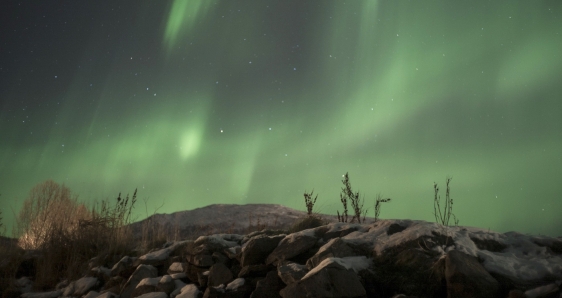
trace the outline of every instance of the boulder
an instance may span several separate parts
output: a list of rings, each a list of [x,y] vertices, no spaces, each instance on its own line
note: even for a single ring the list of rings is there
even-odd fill
[[[169,267],[167,271],[167,273],[171,275],[171,274],[182,273],[186,270],[187,265],[186,263],[178,262],[173,262]]]
[[[343,237],[353,232],[360,230],[362,226],[358,224],[340,223],[328,224],[330,225],[320,227],[315,229],[315,236],[319,237],[325,241],[329,241],[329,240],[334,238]]]
[[[156,251],[150,252],[140,257],[133,262],[133,267],[137,267],[140,265],[150,265],[155,267],[165,265],[168,261],[170,254],[172,250],[169,246],[168,248],[161,249]]]
[[[499,284],[485,269],[476,258],[456,250],[452,250],[447,253],[446,260],[446,267],[445,274],[447,282],[447,291],[449,297],[457,297],[461,298],[466,297],[499,297]]]
[[[138,296],[138,298],[168,298],[168,295],[166,293],[160,292],[150,292],[152,293],[148,293]]]
[[[374,273],[369,280],[365,281],[366,289],[370,295],[376,293],[383,296],[391,296],[398,292],[407,295],[425,297],[442,297],[447,295],[447,286],[445,278],[445,261],[442,254],[433,249],[442,243],[446,243],[447,239],[435,237],[422,236],[412,240],[403,242],[398,245],[389,248],[375,255],[374,261],[375,265],[373,269]]]
[[[265,277],[268,272],[276,269],[274,266],[262,264],[258,264],[260,265],[251,265],[243,267],[240,271],[238,275],[238,277],[244,278],[255,277]]]
[[[277,271],[271,271],[267,273],[265,278],[257,282],[257,285],[255,289],[251,294],[250,298],[272,298],[281,297],[279,293],[285,286],[283,282],[277,275]]]
[[[327,243],[322,246],[317,253],[306,262],[306,267],[310,270],[317,266],[319,264],[325,259],[331,257],[336,257],[340,258],[357,255],[352,248],[348,245],[340,238],[333,238]]]
[[[56,298],[60,297],[61,293],[61,291],[56,290],[54,291],[47,292],[41,293],[33,293],[31,292],[22,294],[21,297],[24,298]],[[1,293],[4,294],[6,293]]]
[[[395,223],[394,223],[390,225],[387,230],[387,235],[390,236],[397,233],[404,231],[408,227]]]
[[[228,258],[232,260],[235,259],[239,261],[240,261],[241,257],[241,250],[242,252],[241,246],[235,246],[223,250],[223,252]]]
[[[119,294],[121,291],[121,289],[126,281],[122,276],[116,276],[111,278],[110,278],[104,285],[101,290],[111,292],[115,294]]]
[[[288,261],[286,261],[277,266],[277,273],[283,282],[287,285],[300,281],[308,272],[307,266]]]
[[[129,278],[125,284],[120,294],[120,298],[131,298],[131,295],[137,286],[143,279],[148,278],[153,278],[157,276],[157,269],[150,265],[139,265]]]
[[[132,292],[131,297],[137,297],[145,294],[154,292],[158,292],[158,291],[157,287],[160,279],[160,277],[155,277],[153,278],[145,278],[140,281]]]
[[[199,285],[199,286],[203,287],[207,287],[208,283],[209,275],[209,271],[204,271],[206,272],[198,273],[197,272],[197,277]]]
[[[176,285],[173,278],[169,275],[166,275],[162,277],[158,283],[157,288],[158,292],[159,291],[165,292],[168,296],[169,295],[175,290],[176,286]]]
[[[269,254],[277,247],[279,243],[285,236],[284,235],[272,236],[268,236],[263,234],[252,238],[242,247],[242,251],[240,263],[242,267],[250,265],[255,265],[263,263]]]
[[[307,230],[299,233],[295,233],[287,236],[281,240],[279,244],[267,258],[266,260],[266,264],[272,264],[276,266],[279,262],[283,261],[288,260],[301,254],[307,251],[316,245],[319,239],[310,234],[306,234]]]
[[[203,293],[199,290],[195,284],[189,284],[181,288],[180,293],[174,298],[201,298]]]
[[[84,277],[80,279],[71,283],[65,288],[63,292],[63,296],[82,296],[94,289],[99,285],[99,280],[94,277]]]
[[[220,252],[214,252],[212,255],[213,264],[214,263],[222,263],[228,266],[230,265],[231,260],[224,254]]]
[[[286,231],[280,230],[274,230],[264,229],[264,230],[252,232],[246,235],[242,238],[241,243],[242,245],[246,243],[251,239],[255,237],[260,235],[273,236],[280,236],[278,235],[286,236]]]
[[[234,279],[234,277],[232,273],[228,267],[221,263],[217,263],[210,268],[207,286],[210,287],[214,287],[218,286],[222,284],[226,284],[230,282]]]
[[[526,297],[541,298],[555,297],[559,297],[562,296],[562,292],[560,292],[560,290],[559,286],[562,282],[562,280],[558,282],[548,284],[529,290],[528,290],[524,293]]]
[[[85,298],[97,298],[99,296],[99,292],[95,291],[90,291],[89,293],[82,297]]]
[[[200,267],[187,263],[186,269],[185,273],[188,279],[192,282],[197,283],[199,280],[199,274],[203,273],[204,272],[209,271],[209,268],[207,267]]]
[[[96,297],[97,298],[119,298],[119,295],[116,294],[111,292],[105,292]]]
[[[133,272],[135,271],[136,267],[133,266],[133,264],[137,258],[125,256],[112,267],[110,274],[112,277],[117,276],[121,276],[126,279],[128,279]]]
[[[198,238],[194,242],[190,242],[186,243],[185,247],[185,251],[188,255],[192,255],[205,254],[212,255],[213,252],[221,252],[232,247],[239,246],[243,236],[238,235],[226,234],[219,234],[215,235],[207,236],[202,236]]]
[[[340,264],[341,259],[335,258],[328,258],[306,275],[299,281],[289,285],[280,291],[280,295],[285,298],[312,297],[361,297],[367,294],[357,274],[351,269],[347,269],[344,265]]]
[[[252,287],[245,282],[245,279],[239,278],[234,280],[226,286],[222,285],[218,287],[208,287],[204,293],[203,298],[216,298],[214,297],[221,298],[244,298],[249,297],[252,291]]]
[[[192,255],[188,255],[186,258],[187,262],[188,262],[193,265],[200,267],[211,267],[214,263],[212,256],[208,254],[206,254],[200,253],[202,254]]]

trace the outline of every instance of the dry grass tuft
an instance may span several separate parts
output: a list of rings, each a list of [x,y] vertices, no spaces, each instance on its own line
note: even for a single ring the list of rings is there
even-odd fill
[[[128,195],[123,200],[120,194],[113,205],[109,200],[102,201],[100,205],[96,205],[90,209],[78,202],[77,196],[72,194],[70,189],[51,180],[49,180],[35,186],[30,192],[18,216],[13,234],[18,237],[18,246],[24,249],[37,252],[34,287],[39,290],[51,289],[59,282],[65,279],[73,280],[83,276],[88,268],[91,259],[96,258],[97,262],[96,266],[105,264],[112,256],[131,253],[134,244],[127,226],[130,222],[131,212],[136,201],[136,191],[130,200]],[[15,271],[10,274],[16,278]],[[16,257],[14,263],[18,263]]]

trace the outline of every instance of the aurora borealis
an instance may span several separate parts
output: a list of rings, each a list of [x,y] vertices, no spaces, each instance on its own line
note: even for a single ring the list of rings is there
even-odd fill
[[[242,1],[184,0],[162,1],[61,1],[57,6],[48,1],[6,1],[0,3],[4,18],[0,38],[0,209],[9,227],[31,187],[50,178],[69,187],[85,202],[116,197],[119,192],[132,193],[136,187],[141,201],[137,206],[139,220],[160,206],[159,213],[191,209],[215,203],[274,203],[305,211],[303,192],[312,190],[319,195],[315,211],[333,214],[342,207],[339,198],[342,175],[349,171],[352,187],[363,194],[371,217],[376,193],[393,199],[382,207],[381,218],[406,218],[433,221],[433,182],[439,183],[444,198],[445,178],[452,175],[451,194],[459,224],[496,230],[562,236],[562,3],[558,1],[346,1],[340,0]]]

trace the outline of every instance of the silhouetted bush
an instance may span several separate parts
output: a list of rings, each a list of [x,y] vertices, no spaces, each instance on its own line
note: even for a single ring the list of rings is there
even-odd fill
[[[381,204],[382,203],[388,202],[392,200],[390,198],[382,199],[382,196],[379,194],[378,193],[376,198],[375,205],[375,222],[377,221],[380,214]]]
[[[304,195],[305,203],[305,204],[307,208],[307,212],[308,216],[312,216],[313,207],[316,202],[318,195],[315,196],[317,197],[312,198],[314,190],[310,194],[305,191]]]
[[[364,222],[367,211],[363,209],[364,203],[364,199],[361,199],[359,192],[353,192],[349,179],[348,173],[346,173],[342,182],[344,185],[340,194],[340,200],[344,208],[341,218],[338,210],[338,220],[341,222],[347,222],[348,216],[347,202],[349,198],[354,214],[350,222],[357,220],[358,223]],[[361,216],[364,216],[362,221]]]
[[[437,223],[439,223],[445,226],[448,226],[452,215],[454,223],[457,227],[459,222],[459,221],[453,213],[452,214],[453,201],[450,197],[450,189],[449,185],[452,178],[448,177],[446,180],[446,196],[445,205],[442,212],[441,210],[440,201],[440,196],[438,195],[439,189],[438,185],[434,181],[434,215]]]
[[[131,201],[128,196],[124,199],[119,195],[115,203],[111,204],[108,200],[102,201],[100,206],[94,206],[89,210],[82,204],[78,203],[77,197],[66,187],[49,180],[34,186],[24,203],[17,218],[15,233],[19,238],[18,243],[22,248],[36,250],[40,255],[37,262],[34,286],[40,290],[51,288],[63,279],[67,278],[72,280],[83,275],[91,259],[96,257],[97,262],[96,266],[103,265],[111,256],[129,253],[133,248],[132,236],[127,226],[130,222],[131,211],[136,200],[136,189]]]

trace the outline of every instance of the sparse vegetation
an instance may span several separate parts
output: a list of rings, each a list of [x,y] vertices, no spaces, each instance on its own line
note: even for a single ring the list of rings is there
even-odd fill
[[[338,220],[341,222],[348,222],[348,215],[347,202],[349,198],[354,214],[350,222],[357,220],[358,223],[364,222],[367,210],[363,208],[364,204],[364,199],[361,199],[359,192],[353,192],[349,179],[348,173],[346,173],[342,182],[344,185],[340,194],[340,200],[344,208],[341,217],[338,210]],[[364,216],[362,221],[361,216]]]
[[[5,232],[5,226],[3,224],[2,210],[0,210],[0,236],[4,236]]]
[[[382,198],[381,194],[377,194],[376,200],[375,203],[375,222],[377,221],[380,214],[381,203],[383,203],[391,201],[391,199],[389,198],[382,199]]]
[[[136,191],[132,198],[122,199],[120,194],[115,203],[111,204],[108,200],[102,201],[100,205],[88,209],[85,205],[78,202],[77,196],[72,194],[70,189],[51,180],[49,180],[35,186],[30,193],[18,215],[14,232],[14,236],[18,237],[18,245],[25,249],[31,249],[38,252],[34,286],[39,290],[51,288],[65,278],[73,279],[83,274],[92,258],[96,257],[98,265],[104,265],[110,257],[123,254],[129,254],[134,246],[131,233],[129,233],[126,226],[131,221],[131,214],[136,198]]]
[[[446,196],[445,205],[442,212],[441,210],[440,201],[440,196],[438,195],[439,189],[438,185],[434,181],[434,214],[436,222],[441,224],[445,226],[449,226],[449,222],[452,216],[455,226],[458,226],[459,221],[456,217],[452,212],[453,205],[453,201],[450,197],[450,189],[449,184],[453,177],[446,177]]]
[[[312,199],[314,190],[310,193],[304,192],[304,196],[305,202],[307,209],[307,213],[309,217],[312,216],[313,207],[316,202],[318,195],[315,195],[317,196],[313,198]]]

